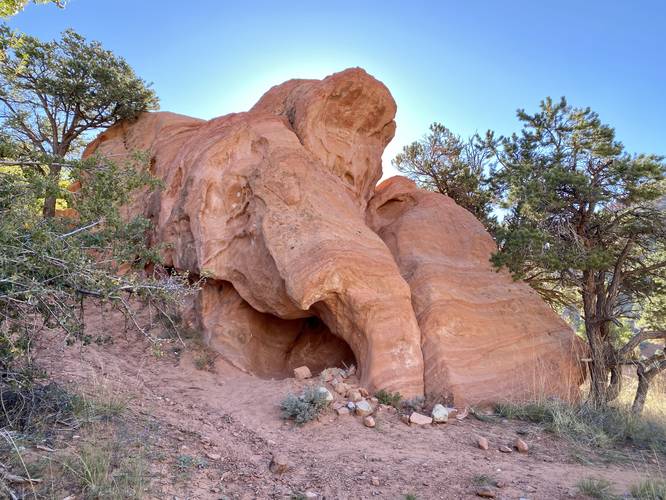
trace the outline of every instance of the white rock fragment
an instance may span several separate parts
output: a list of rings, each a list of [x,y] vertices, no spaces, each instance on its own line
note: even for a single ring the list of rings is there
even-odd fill
[[[441,404],[436,404],[433,408],[431,414],[432,418],[435,423],[447,423],[449,416],[449,410]]]

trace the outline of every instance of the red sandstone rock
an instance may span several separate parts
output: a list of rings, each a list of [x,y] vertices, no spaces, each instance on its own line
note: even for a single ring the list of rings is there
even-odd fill
[[[300,380],[307,379],[312,377],[312,374],[310,370],[307,366],[299,366],[293,370],[295,378]]]
[[[575,355],[575,337],[566,323],[526,284],[514,281],[506,272],[496,272],[488,259],[496,249],[494,241],[472,214],[441,194],[418,189],[413,182],[403,177],[393,177],[380,184],[368,208],[368,222],[390,248],[412,292],[412,302],[421,330],[425,372],[425,388],[427,393],[444,393],[453,397],[456,405],[492,403],[502,399],[527,400],[546,394],[568,399],[576,396],[581,377],[580,366]]]
[[[527,286],[491,269],[487,259],[495,247],[490,237],[470,214],[442,195],[421,191],[405,179],[393,178],[374,190],[381,173],[381,153],[394,134],[396,105],[385,86],[360,69],[350,69],[321,80],[292,80],[269,90],[251,110],[205,121],[169,113],[145,113],[136,121],[119,123],[99,136],[85,152],[120,157],[135,149],[149,151],[152,173],[164,181],[164,189],[138,195],[126,209],[129,214],[142,214],[153,220],[152,242],[163,244],[165,264],[209,278],[187,316],[203,332],[206,342],[239,368],[261,376],[290,376],[293,369],[306,364],[315,374],[329,366],[357,363],[361,385],[371,392],[381,388],[410,397],[429,392],[453,395],[456,404],[523,398],[535,391],[567,398],[576,392],[580,371],[571,356],[572,333]]]
[[[433,420],[432,418],[417,412],[412,412],[409,418],[409,422],[413,424],[422,426],[423,425],[427,425],[432,424]]]

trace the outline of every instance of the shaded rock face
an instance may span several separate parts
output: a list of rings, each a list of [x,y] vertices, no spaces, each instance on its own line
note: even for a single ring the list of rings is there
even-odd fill
[[[357,362],[362,384],[372,390],[383,388],[409,397],[429,392],[451,394],[457,403],[477,403],[518,398],[536,390],[566,398],[576,392],[580,371],[572,352],[573,333],[527,286],[491,269],[488,259],[494,248],[493,241],[474,217],[444,196],[419,190],[408,180],[396,177],[374,188],[381,175],[381,154],[394,133],[396,105],[386,87],[360,69],[350,69],[321,80],[293,80],[270,89],[250,111],[204,121],[170,113],[145,113],[134,123],[121,123],[104,132],[88,147],[85,154],[123,155],[136,148],[150,152],[152,172],[164,181],[163,189],[138,196],[128,208],[129,213],[141,213],[154,220],[152,242],[165,244],[165,264],[209,278],[190,311],[208,344],[239,368],[266,377],[289,376],[294,368],[306,364],[315,372],[329,366]]]

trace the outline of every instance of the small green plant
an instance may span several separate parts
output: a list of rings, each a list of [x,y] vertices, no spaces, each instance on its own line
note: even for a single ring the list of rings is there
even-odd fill
[[[414,494],[409,493],[404,495],[404,500],[417,500],[417,496]]]
[[[594,499],[605,500],[614,500],[618,497],[612,493],[612,483],[605,479],[601,478],[585,478],[578,482],[577,486],[579,491],[583,494]]]
[[[422,412],[424,408],[426,402],[424,397],[418,396],[408,400],[402,401],[402,406],[406,411],[411,412],[411,411]]]
[[[472,483],[476,486],[489,486],[493,485],[495,481],[492,477],[485,474],[477,474],[472,477]]]
[[[666,500],[666,480],[647,479],[636,485],[632,486],[631,491],[632,496],[638,500]]]
[[[205,469],[208,465],[207,461],[201,458],[197,457],[193,457],[189,455],[179,455],[176,459],[176,467],[182,472],[195,468],[200,469]]]
[[[392,393],[384,389],[380,389],[375,395],[375,396],[381,404],[388,405],[392,406],[396,408],[399,408],[402,397],[399,392]]]
[[[216,356],[210,349],[205,348],[195,356],[194,361],[195,366],[198,370],[207,371],[211,371],[214,369]]]
[[[298,425],[313,420],[328,404],[325,394],[321,392],[318,388],[312,386],[307,388],[299,395],[289,394],[281,403],[282,414],[284,419],[293,419]]]

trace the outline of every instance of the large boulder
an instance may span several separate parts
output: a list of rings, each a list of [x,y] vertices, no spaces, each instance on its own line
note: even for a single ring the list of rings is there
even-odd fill
[[[457,404],[491,403],[500,400],[527,400],[545,394],[568,398],[577,396],[581,375],[577,352],[578,343],[569,326],[525,283],[513,281],[507,272],[494,270],[489,260],[496,249],[493,239],[471,213],[456,204],[449,197],[417,188],[413,182],[403,177],[392,177],[378,186],[368,208],[368,223],[380,236],[391,250],[404,278],[410,285],[414,310],[421,330],[425,372],[425,392],[451,396]]]
[[[528,287],[492,270],[487,260],[495,246],[478,221],[446,197],[422,191],[402,178],[374,188],[381,175],[381,154],[395,132],[395,102],[384,85],[360,69],[349,69],[320,80],[292,80],[270,89],[250,111],[204,121],[170,113],[145,113],[132,123],[121,122],[100,135],[85,151],[120,158],[137,148],[149,152],[152,172],[165,183],[161,189],[135,197],[126,212],[143,214],[153,220],[152,242],[162,244],[165,264],[208,279],[190,311],[207,342],[237,367],[261,376],[289,376],[297,366],[306,365],[315,371],[338,364],[357,362],[362,385],[372,390],[383,388],[411,397],[429,392],[451,395],[458,401],[472,403],[526,396],[530,390],[566,398],[576,392],[581,371],[570,349],[574,334]],[[538,374],[547,383],[534,383],[525,377]]]

